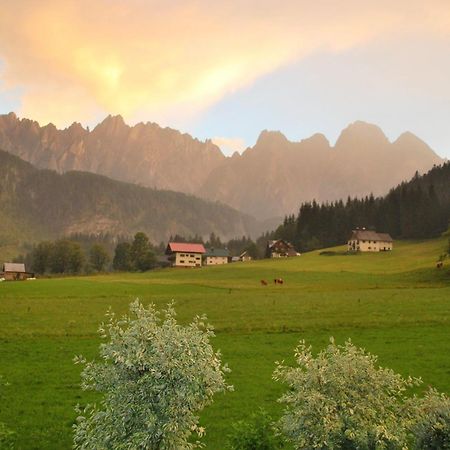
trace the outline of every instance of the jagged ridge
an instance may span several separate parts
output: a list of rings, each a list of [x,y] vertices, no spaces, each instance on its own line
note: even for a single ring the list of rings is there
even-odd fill
[[[425,143],[411,133],[405,133],[391,144],[379,127],[359,121],[348,126],[341,134],[333,148],[324,136],[317,134],[300,142],[290,142],[281,132],[263,131],[254,147],[248,149],[241,155],[236,154],[227,159],[211,141],[203,142],[169,128],[162,128],[153,123],[140,123],[132,127],[127,126],[121,116],[109,116],[90,132],[77,123],[62,131],[51,125],[40,127],[38,123],[27,119],[19,119],[13,114],[0,116],[0,147],[42,168],[49,168],[57,171],[82,170],[105,175],[116,179],[146,186],[191,193],[207,199],[218,200],[235,208],[263,219],[295,212],[301,202],[314,199],[322,201],[369,194],[381,195],[400,182],[410,178],[416,171],[424,172],[443,161]]]

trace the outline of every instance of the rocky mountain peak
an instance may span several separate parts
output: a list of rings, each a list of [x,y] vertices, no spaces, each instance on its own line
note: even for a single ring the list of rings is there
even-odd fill
[[[320,133],[315,133],[315,134],[308,138],[302,140],[301,143],[306,144],[314,145],[314,146],[323,148],[324,147],[330,147],[330,145],[329,141],[324,134]]]
[[[356,145],[366,144],[375,145],[381,145],[390,144],[386,136],[381,129],[381,128],[376,125],[361,121],[356,121],[345,128],[341,133],[336,143],[335,147],[338,148]]]
[[[409,145],[420,145],[428,147],[428,145],[421,139],[411,132],[407,131],[406,131],[399,136],[394,143],[397,143]]]
[[[118,133],[124,129],[129,127],[125,122],[121,115],[108,115],[105,119],[94,128],[93,132],[100,132],[111,133],[113,134]]]
[[[289,142],[285,135],[278,131],[263,130],[260,134],[254,147],[271,147],[279,145],[284,145]]]

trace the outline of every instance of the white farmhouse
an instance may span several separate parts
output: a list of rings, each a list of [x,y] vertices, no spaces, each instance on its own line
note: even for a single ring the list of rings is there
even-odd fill
[[[209,248],[204,255],[204,261],[206,265],[216,265],[227,264],[230,256],[229,251],[226,249]]]
[[[204,244],[194,243],[189,243],[169,242],[166,249],[166,254],[173,267],[201,267],[202,263],[202,256],[205,252]]]
[[[389,234],[385,233],[378,233],[372,230],[360,229],[352,230],[352,234],[348,242],[348,251],[374,252],[385,251],[391,251],[393,248],[393,239]]]

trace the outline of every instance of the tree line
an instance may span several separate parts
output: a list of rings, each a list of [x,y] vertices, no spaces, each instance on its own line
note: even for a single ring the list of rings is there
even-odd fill
[[[24,262],[28,270],[40,274],[77,274],[97,272],[118,271],[147,271],[165,264],[160,258],[165,253],[167,242],[161,242],[155,246],[144,232],[137,232],[132,239],[125,236],[115,237],[109,234],[94,235],[74,234],[68,237],[52,241],[43,241],[31,247],[27,254],[18,256],[13,262]],[[178,242],[194,242],[204,244],[206,248],[227,248],[231,255],[239,255],[246,251],[253,259],[264,257],[267,235],[261,236],[256,242],[247,236],[232,239],[227,242],[222,242],[221,238],[212,232],[207,240],[197,235],[185,237],[181,235],[170,236],[169,241]]]
[[[357,227],[362,227],[388,233],[394,238],[411,239],[433,238],[438,236],[447,230],[450,217],[450,162],[440,166],[436,166],[426,174],[421,176],[417,173],[410,182],[404,182],[394,188],[385,196],[376,198],[372,195],[361,198],[348,198],[345,202],[341,200],[333,202],[320,204],[314,201],[301,204],[298,215],[286,216],[283,223],[277,228],[274,234],[275,238],[284,239],[292,242],[298,251],[304,251],[344,244],[348,240],[351,230]]]
[[[19,257],[18,260],[23,259],[28,269],[36,273],[41,274],[51,273],[52,274],[73,274],[88,273],[93,271],[100,272],[106,270],[110,262],[110,257],[107,251],[103,245],[99,243],[93,243],[86,252],[78,242],[67,239],[60,239],[55,241],[43,241],[34,246],[30,252],[24,258]]]

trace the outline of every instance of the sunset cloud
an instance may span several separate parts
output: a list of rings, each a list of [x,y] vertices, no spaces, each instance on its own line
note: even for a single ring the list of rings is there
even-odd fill
[[[227,95],[251,83],[257,78],[318,51],[338,52],[395,34],[448,36],[450,28],[450,11],[447,0],[371,1],[350,0],[342,2],[326,1],[254,1],[226,2],[188,1],[160,2],[145,0],[80,0],[76,1],[44,0],[19,0],[3,3],[0,18],[0,58],[4,65],[0,80],[5,89],[20,89],[21,114],[45,122],[51,121],[60,126],[78,120],[89,122],[107,113],[121,113],[130,122],[146,119],[167,121],[175,117],[193,117]]]

